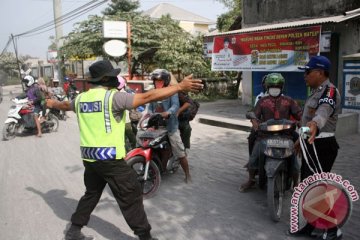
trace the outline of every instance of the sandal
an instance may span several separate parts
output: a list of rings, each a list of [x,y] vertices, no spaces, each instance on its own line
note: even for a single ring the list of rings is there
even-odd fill
[[[254,186],[255,186],[255,180],[249,180],[249,181],[243,184],[239,187],[239,191],[241,192],[245,192],[250,189]]]

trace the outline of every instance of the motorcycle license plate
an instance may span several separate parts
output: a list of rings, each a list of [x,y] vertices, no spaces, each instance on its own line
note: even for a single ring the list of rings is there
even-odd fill
[[[267,143],[266,141],[267,147],[284,148],[289,148],[290,146],[290,145],[288,140],[280,139],[267,139]]]

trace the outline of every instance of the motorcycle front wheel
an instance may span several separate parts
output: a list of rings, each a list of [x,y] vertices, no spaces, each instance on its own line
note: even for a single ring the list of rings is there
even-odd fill
[[[51,125],[49,125],[49,132],[55,132],[57,131],[59,126],[59,122],[58,118],[54,115],[50,113],[49,113],[46,121],[51,123]]]
[[[161,177],[160,172],[158,167],[154,161],[150,161],[147,180],[145,182],[144,178],[146,162],[144,157],[138,156],[133,157],[128,160],[127,159],[127,164],[137,173],[138,179],[141,184],[143,191],[143,196],[145,200],[154,196],[158,190],[161,182]]]
[[[284,171],[280,171],[273,177],[269,177],[267,180],[267,197],[268,207],[272,220],[276,222],[280,221],[280,220],[282,213],[283,202],[284,198],[285,186],[285,173]]]
[[[16,127],[17,123],[13,122],[9,122],[11,123],[6,123],[3,128],[2,132],[3,136],[3,140],[10,140],[14,138],[15,138],[16,134]]]

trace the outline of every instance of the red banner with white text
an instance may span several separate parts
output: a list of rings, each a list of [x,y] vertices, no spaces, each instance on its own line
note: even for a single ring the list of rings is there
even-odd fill
[[[321,26],[313,26],[309,27],[278,30],[249,33],[244,33],[215,37],[214,42],[212,56],[212,70],[217,71],[298,71],[297,67],[305,65],[309,58],[319,53],[319,45],[321,30]]]

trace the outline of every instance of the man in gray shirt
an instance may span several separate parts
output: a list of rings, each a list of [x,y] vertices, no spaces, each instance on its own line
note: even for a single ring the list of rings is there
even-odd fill
[[[169,97],[180,91],[199,91],[203,86],[200,80],[193,80],[191,76],[187,77],[178,85],[160,89],[155,89],[145,93],[131,94],[115,90],[119,84],[117,77],[121,69],[114,69],[111,63],[107,60],[94,62],[89,68],[91,77],[88,81],[95,86],[79,95],[71,102],[65,101],[61,102],[51,99],[47,100],[47,107],[52,108],[57,108],[61,110],[71,110],[76,112],[80,131],[81,146],[80,146],[83,163],[85,167],[84,180],[86,190],[71,218],[71,225],[65,235],[65,240],[90,240],[94,238],[81,234],[81,228],[87,224],[91,214],[101,197],[103,189],[108,184],[117,202],[128,225],[141,240],[157,240],[150,235],[151,228],[144,210],[141,185],[137,179],[137,174],[124,160],[125,154],[125,110],[129,110],[153,101],[161,100]]]

